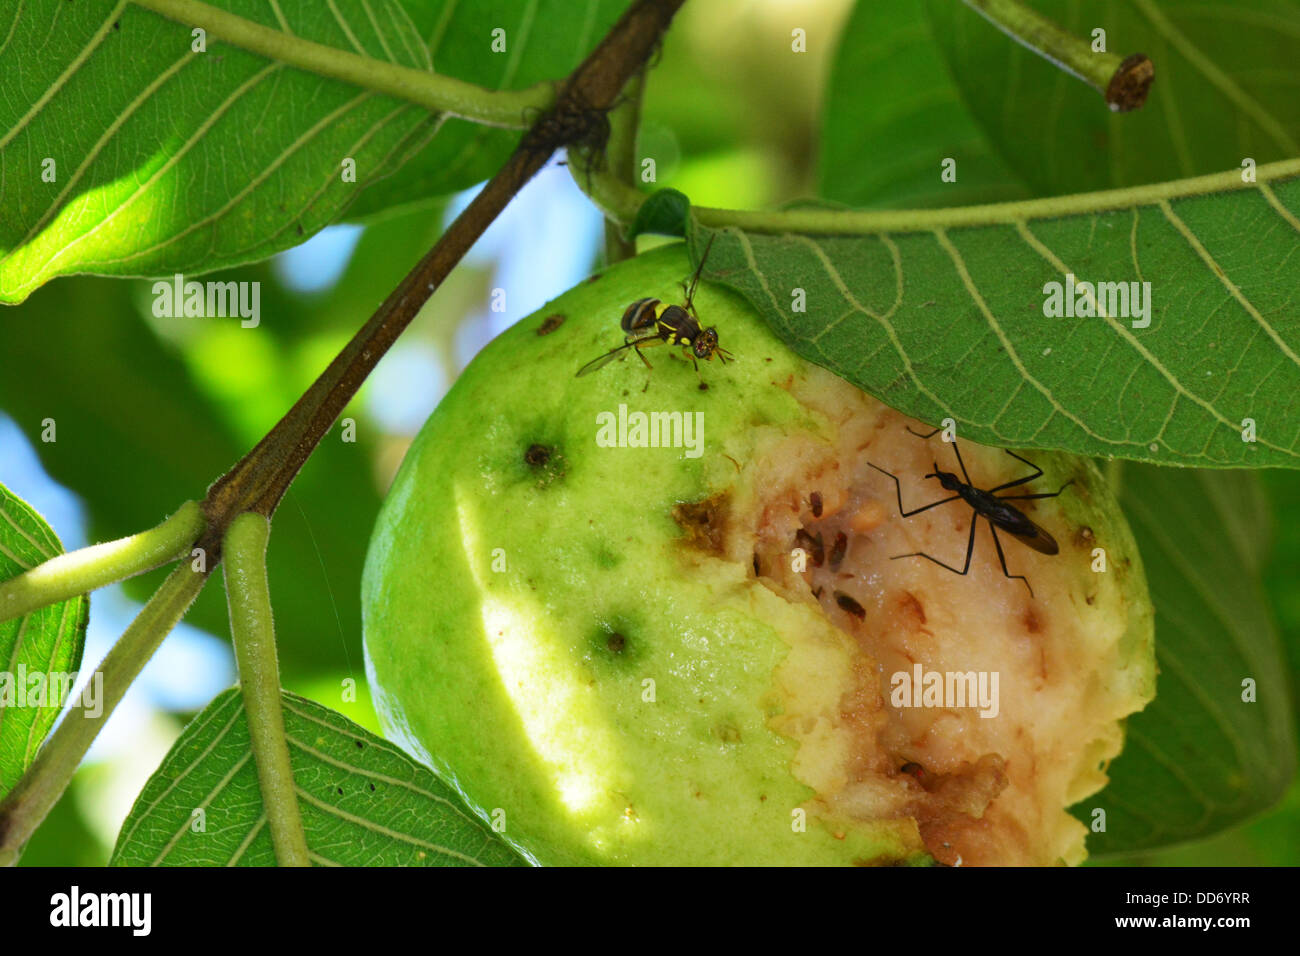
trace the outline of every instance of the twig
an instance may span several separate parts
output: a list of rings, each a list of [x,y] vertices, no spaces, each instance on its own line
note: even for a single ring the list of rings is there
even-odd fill
[[[178,511],[157,527],[122,539],[95,545],[57,556],[15,577],[0,584],[0,621],[11,619],[150,570],[178,557],[190,548],[203,530],[202,512],[197,502],[186,502]]]
[[[1139,108],[1144,104],[1154,76],[1154,66],[1145,55],[1138,53],[1125,57],[1110,52],[1094,52],[1088,41],[1067,31],[1053,21],[1022,4],[1019,0],[963,0],[967,4],[1012,38],[1100,91],[1112,111],[1125,112]]]

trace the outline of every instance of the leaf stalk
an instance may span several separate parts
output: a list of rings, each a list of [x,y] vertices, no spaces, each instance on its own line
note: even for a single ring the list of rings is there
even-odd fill
[[[246,512],[233,522],[225,540],[223,565],[233,641],[250,736],[264,806],[278,865],[308,867],[310,863],[285,732],[274,627],[266,564],[266,551],[271,523],[261,515]]]
[[[205,523],[199,503],[191,501],[184,504],[171,516],[155,528],[113,541],[94,545],[54,557],[0,585],[0,621],[11,619],[145,572],[180,557],[201,535]]]
[[[1094,51],[1092,43],[1072,33],[1017,0],[963,0],[966,4],[1019,43],[1101,92],[1112,111],[1125,112],[1140,108],[1145,103],[1154,75],[1154,67],[1149,58],[1139,52],[1124,58],[1115,53]]]
[[[208,570],[195,571],[190,561],[182,561],[166,579],[115,644],[27,770],[0,803],[0,865],[13,865],[28,839],[66,789],[89,748],[123,696],[165,638],[185,614],[208,578]]]

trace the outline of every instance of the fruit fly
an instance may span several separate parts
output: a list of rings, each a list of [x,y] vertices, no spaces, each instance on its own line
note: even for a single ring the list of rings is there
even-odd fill
[[[1024,575],[1010,575],[997,531],[1002,530],[1043,555],[1057,555],[1059,547],[1053,536],[1008,501],[1032,500],[1058,497],[1073,480],[1067,482],[1054,492],[1000,496],[996,492],[1024,485],[1043,475],[1042,469],[1015,453],[1004,449],[1007,454],[1035,470],[1032,474],[987,490],[976,488],[971,482],[955,439],[952,443],[963,477],[943,471],[934,462],[934,471],[923,477],[937,479],[944,489],[956,493],[951,496],[907,512],[902,503],[898,477],[870,462],[866,464],[894,480],[901,517],[908,517],[959,499],[964,500],[973,510],[964,567],[960,570],[927,554],[919,552],[893,556],[891,560],[912,557],[923,557],[959,575],[967,575],[971,563],[977,527],[980,517],[988,521],[1004,576],[1024,582],[1032,598],[1032,588]],[[937,428],[928,434],[923,435],[908,428],[909,433],[928,440],[941,430]]]
[[[647,297],[631,303],[624,312],[620,325],[625,334],[625,342],[581,367],[575,375],[580,376],[596,371],[631,347],[648,368],[653,368],[642,352],[642,348],[660,344],[678,345],[687,348],[697,371],[699,360],[710,361],[715,355],[724,363],[733,356],[719,345],[716,328],[702,327],[694,308],[693,299],[703,266],[713,243],[712,236],[689,285],[683,281],[684,305],[664,304],[659,299]]]

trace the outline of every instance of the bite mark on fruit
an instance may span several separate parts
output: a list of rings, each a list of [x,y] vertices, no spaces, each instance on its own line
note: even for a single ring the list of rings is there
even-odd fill
[[[537,487],[543,488],[566,475],[566,464],[564,456],[553,446],[538,442],[534,442],[524,451],[523,460],[526,466],[537,476]]]
[[[683,543],[692,548],[720,557],[724,555],[727,537],[729,508],[729,495],[722,493],[694,502],[679,502],[672,508],[672,517],[685,533]]]
[[[537,330],[537,336],[544,336],[553,332],[561,326],[565,320],[565,316],[559,313],[555,313],[546,317]]]
[[[921,550],[961,560],[972,512],[960,502],[901,520],[892,485],[869,472],[867,458],[888,460],[900,473],[905,508],[918,508],[944,496],[923,476],[952,451],[920,443],[903,428],[910,420],[890,411],[862,411],[838,396],[818,409],[839,431],[832,439],[785,440],[749,466],[741,482],[755,489],[754,505],[738,505],[728,534],[753,536],[735,549],[752,546],[756,580],[796,604],[814,604],[852,646],[852,686],[839,701],[832,731],[802,695],[772,727],[800,742],[795,768],[811,767],[817,778],[801,777],[819,793],[806,807],[834,830],[833,819],[895,820],[912,825],[936,862],[950,864],[1055,863],[1083,838],[1063,809],[1071,765],[1068,746],[1058,757],[1054,749],[1096,716],[1084,709],[1065,721],[1054,694],[1071,703],[1070,667],[1088,669],[1069,615],[1052,613],[1057,604],[1098,599],[1093,576],[1080,574],[1087,553],[1046,557],[1011,543],[1007,553],[1014,573],[1030,573],[1044,582],[1038,600],[1030,600],[1001,571],[984,523],[968,577],[892,556]],[[890,695],[892,676],[917,667],[938,673],[1000,672],[1002,710],[996,718],[981,718],[975,706],[893,706]],[[990,486],[1016,477],[992,449],[982,449],[967,458],[975,482]],[[1060,527],[1059,507],[1034,503],[1025,510],[1041,513],[1046,527]],[[1065,539],[1091,543],[1091,528],[1063,528]],[[796,399],[807,400],[798,384],[785,383]],[[1038,694],[1045,708],[1036,720]]]

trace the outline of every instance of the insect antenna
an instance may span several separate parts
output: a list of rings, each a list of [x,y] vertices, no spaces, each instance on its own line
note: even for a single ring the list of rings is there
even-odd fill
[[[693,300],[703,267],[707,259],[713,243],[716,238],[716,232],[710,238],[702,257],[692,279],[689,287],[686,291],[685,305],[687,309],[693,309]]]

